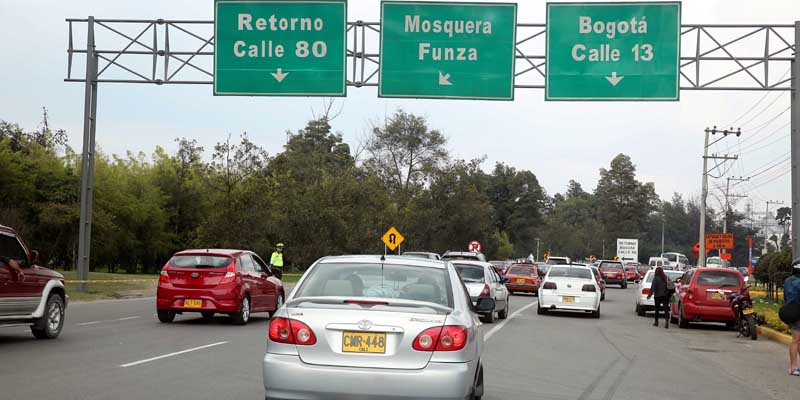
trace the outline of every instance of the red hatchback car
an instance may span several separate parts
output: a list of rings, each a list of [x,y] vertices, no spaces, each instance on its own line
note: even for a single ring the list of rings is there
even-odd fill
[[[677,321],[680,328],[687,328],[690,322],[721,322],[731,325],[736,321],[727,296],[731,293],[739,293],[744,285],[744,279],[738,270],[723,268],[698,268],[686,272],[681,279],[680,285],[676,285],[676,302],[671,303],[671,311],[672,319]]]
[[[192,312],[200,312],[204,319],[211,319],[215,313],[228,313],[236,324],[246,324],[253,312],[268,312],[271,317],[282,304],[286,294],[281,280],[282,272],[278,269],[272,269],[255,253],[244,250],[205,249],[183,251],[175,254],[161,270],[157,291],[157,314],[160,322],[171,322],[177,313]]]

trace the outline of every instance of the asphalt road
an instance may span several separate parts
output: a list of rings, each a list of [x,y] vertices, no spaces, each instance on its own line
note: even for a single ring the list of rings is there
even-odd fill
[[[652,320],[635,316],[633,304],[634,287],[624,290],[610,288],[599,321],[583,315],[536,315],[535,296],[513,296],[510,319],[482,326],[487,337],[484,357],[486,389],[485,399],[587,400],[592,399],[713,399],[737,400],[798,399],[800,380],[786,374],[786,348],[768,340],[751,341],[734,337],[736,333],[712,326],[698,326],[684,331],[672,325],[669,329],[651,327]],[[227,317],[219,316],[208,324],[193,315],[178,316],[173,324],[160,324],[154,315],[154,298],[69,305],[64,333],[55,341],[35,341],[25,326],[0,327],[0,399],[263,399],[261,361],[266,339],[267,316],[256,314],[247,326],[233,326]]]

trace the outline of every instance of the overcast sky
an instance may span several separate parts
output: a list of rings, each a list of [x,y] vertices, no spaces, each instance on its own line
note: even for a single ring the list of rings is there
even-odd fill
[[[347,98],[337,100],[344,109],[333,125],[354,148],[372,123],[399,108],[428,117],[429,125],[447,135],[453,156],[460,158],[488,157],[483,169],[489,171],[497,161],[534,172],[549,194],[564,191],[570,178],[580,181],[588,191],[595,187],[600,169],[619,153],[631,155],[641,180],[654,182],[661,198],[670,199],[674,191],[690,197],[700,194],[703,130],[706,126],[736,124],[744,131],[741,139],[727,138],[711,151],[742,155],[737,164],[724,166],[730,176],[748,176],[778,164],[732,191],[750,196],[756,209],[763,211],[766,200],[790,201],[789,162],[779,163],[789,150],[789,112],[789,92],[682,91],[680,102],[632,103],[576,102],[545,102],[542,89],[516,89],[514,102],[378,99],[376,88],[349,88]],[[84,84],[62,82],[66,74],[67,17],[196,19],[213,20],[212,0],[140,0],[134,1],[82,0],[61,1],[27,0],[0,0],[3,36],[0,40],[0,69],[3,79],[0,94],[0,118],[34,130],[41,121],[41,106],[48,107],[52,126],[67,130],[72,148],[81,151]],[[245,132],[273,155],[282,150],[286,130],[302,129],[314,109],[321,110],[321,98],[275,98],[213,97],[211,85],[188,86],[101,84],[99,90],[97,142],[104,152],[121,154],[128,150],[152,152],[156,145],[174,151],[174,137],[195,138],[208,149],[228,134]],[[800,18],[800,3],[796,0],[685,0],[682,8],[684,24],[757,23],[789,24]],[[347,20],[378,21],[380,4],[377,0],[350,0]],[[545,22],[545,1],[519,1],[518,22]],[[788,62],[771,65],[775,80],[788,70]],[[764,52],[757,40],[741,47],[741,51]],[[86,46],[81,42],[85,24],[76,37],[75,47]],[[76,62],[74,74],[81,76],[83,64]],[[724,185],[726,179],[712,180],[712,193],[716,184]],[[719,208],[712,195],[708,205]]]

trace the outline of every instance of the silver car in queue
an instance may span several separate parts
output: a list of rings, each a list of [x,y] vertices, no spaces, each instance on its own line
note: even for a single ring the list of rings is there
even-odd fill
[[[483,322],[492,324],[495,320],[495,313],[499,319],[506,319],[509,313],[509,302],[510,294],[505,285],[506,281],[505,278],[501,277],[496,269],[491,263],[485,262],[466,260],[453,260],[451,261],[465,285],[472,301],[475,306],[481,298],[488,298],[493,299],[494,309],[479,313]]]
[[[480,399],[483,393],[483,370],[481,362],[483,336],[476,311],[495,308],[490,299],[483,300],[474,306],[454,267],[448,262],[404,257],[375,255],[325,257],[314,263],[304,275],[286,301],[270,321],[266,351],[263,360],[263,380],[266,399]]]

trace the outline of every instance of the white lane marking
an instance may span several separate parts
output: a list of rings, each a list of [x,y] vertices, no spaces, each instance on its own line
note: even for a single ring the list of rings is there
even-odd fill
[[[133,316],[129,317],[126,317],[107,320],[89,321],[90,322],[77,323],[76,326],[82,326],[93,325],[108,322],[114,322],[123,321],[141,318],[140,316]]]
[[[225,344],[229,343],[229,341],[223,341],[202,346],[188,349],[163,355],[150,358],[129,363],[120,365],[120,367],[125,368],[158,360],[179,355],[191,352],[208,348]]]
[[[511,314],[508,318],[504,320],[500,323],[493,327],[489,332],[484,335],[484,341],[488,341],[491,337],[506,325],[510,320],[514,318],[520,313],[533,306],[538,304],[538,298],[537,301],[524,306]]]

